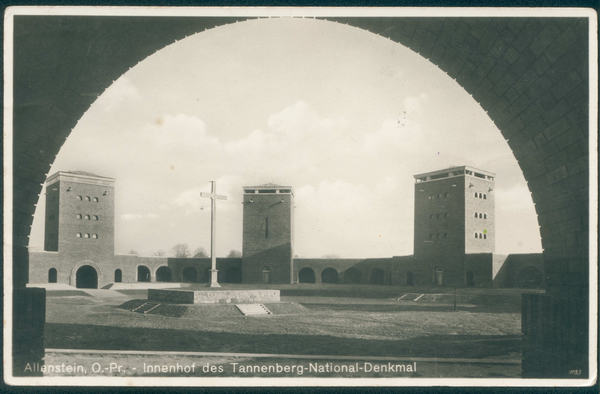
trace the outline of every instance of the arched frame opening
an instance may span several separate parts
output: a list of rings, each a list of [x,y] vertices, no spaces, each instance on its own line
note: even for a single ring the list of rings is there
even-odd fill
[[[544,249],[545,286],[548,294],[586,300],[588,294],[589,240],[588,89],[587,48],[588,20],[584,18],[388,18],[326,18],[333,22],[344,23],[385,36],[416,51],[446,72],[471,94],[496,124],[508,142],[522,170],[534,200]],[[24,287],[28,280],[28,239],[34,206],[41,191],[41,184],[55,157],[71,130],[98,95],[127,70],[157,50],[190,34],[248,18],[109,18],[97,20],[96,28],[90,31],[85,20],[58,16],[39,16],[15,21],[13,130],[19,140],[14,140],[13,187],[13,278],[16,287]],[[70,30],[69,45],[87,50],[65,53],[63,29]],[[40,54],[63,54],[47,63]],[[48,64],[43,74],[37,70],[40,61]]]

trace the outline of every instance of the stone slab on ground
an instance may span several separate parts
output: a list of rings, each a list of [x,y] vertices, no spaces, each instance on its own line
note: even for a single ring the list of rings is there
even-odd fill
[[[220,304],[218,303],[231,304],[275,302],[280,302],[280,290],[220,290],[207,288],[203,290],[171,289],[148,289],[148,300],[184,304]]]

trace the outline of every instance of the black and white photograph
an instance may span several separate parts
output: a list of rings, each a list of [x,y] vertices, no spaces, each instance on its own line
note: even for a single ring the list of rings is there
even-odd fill
[[[4,18],[4,381],[15,386],[550,386],[579,387],[597,384],[597,183],[598,53],[596,11],[583,8],[263,8],[9,7]]]

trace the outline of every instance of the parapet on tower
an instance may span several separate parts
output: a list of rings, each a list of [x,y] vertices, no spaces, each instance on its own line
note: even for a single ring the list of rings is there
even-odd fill
[[[109,255],[114,255],[114,193],[115,179],[104,177],[82,171],[64,172],[60,171],[47,178],[46,185],[46,205],[44,250],[96,256]]]
[[[494,180],[495,174],[468,166],[456,167],[415,175],[415,225],[414,252],[416,257],[431,255],[437,256],[449,253],[484,253],[495,252],[495,215]]]
[[[244,191],[243,226],[243,263],[242,267],[243,283],[265,283],[288,284],[293,283],[293,223],[294,195],[292,187],[273,184],[267,184],[258,186],[243,186]]]

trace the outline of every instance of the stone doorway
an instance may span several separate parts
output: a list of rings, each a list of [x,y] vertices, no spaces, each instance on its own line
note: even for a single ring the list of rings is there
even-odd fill
[[[98,274],[95,268],[88,265],[84,265],[77,270],[76,277],[76,288],[80,288],[97,289],[98,287]]]

